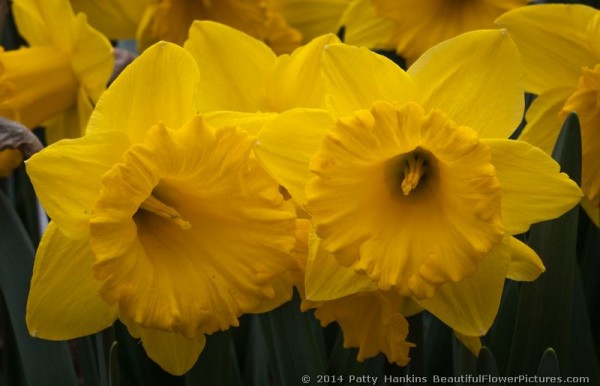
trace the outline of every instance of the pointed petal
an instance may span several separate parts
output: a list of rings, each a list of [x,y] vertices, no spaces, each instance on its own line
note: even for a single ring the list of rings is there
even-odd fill
[[[598,11],[583,5],[545,4],[524,7],[508,12],[496,20],[496,24],[507,29],[520,51],[525,71],[525,89],[529,92],[540,94],[553,88],[575,86],[581,74],[581,66],[592,66],[598,62],[600,58],[590,50],[590,46],[598,46],[598,41],[591,42],[586,31],[586,27]]]
[[[254,151],[259,161],[278,183],[285,187],[297,203],[302,207],[306,208],[306,196],[304,190],[307,181],[314,176],[309,169],[309,162],[311,158],[320,148],[321,142],[328,130],[333,124],[333,120],[327,112],[320,110],[296,109],[281,114],[266,125],[259,135],[257,144]]]
[[[248,113],[233,111],[217,111],[204,114],[203,115],[204,122],[214,127],[229,127],[231,126],[240,127],[251,135],[257,135],[261,131],[263,127],[278,115],[274,113]]]
[[[376,16],[374,7],[371,0],[358,0],[352,2],[345,11],[341,21],[340,25],[345,27],[344,34],[344,43],[356,46],[364,46],[370,48],[382,48],[386,47],[386,42],[392,32],[393,26],[391,21]]]
[[[133,143],[142,141],[146,131],[159,122],[170,128],[179,128],[197,112],[195,97],[198,85],[198,69],[192,56],[179,46],[165,42],[160,42],[147,49],[122,72],[103,95],[96,106],[88,125],[88,131],[99,130],[124,130]]]
[[[510,237],[511,260],[506,278],[517,281],[533,281],[542,273],[546,271],[543,263],[537,253],[527,245],[514,237]]]
[[[57,45],[60,47],[67,47],[71,42],[72,26],[75,16],[68,1],[60,0],[17,0],[13,2],[13,10],[15,19],[20,35],[26,39],[30,46]]]
[[[276,56],[264,43],[230,27],[209,21],[195,21],[190,29],[189,38],[183,47],[192,54],[200,70],[200,87],[198,91],[199,104],[201,112],[220,110],[233,110],[247,112],[253,112],[264,111],[265,81],[269,70],[275,62]]]
[[[559,115],[569,95],[573,93],[574,88],[558,88],[540,94],[532,103],[528,109],[526,115],[527,124],[520,135],[518,139],[527,142],[543,150],[548,154],[551,154],[557,140],[560,129],[562,125],[562,121]]]
[[[482,347],[481,340],[479,337],[466,336],[455,331],[455,335],[458,339],[473,355],[477,357]]]
[[[58,0],[19,0],[14,2],[15,17],[19,31],[26,39],[30,46],[42,46],[47,45],[54,46],[69,55],[72,66],[81,85],[95,102],[103,90],[113,70],[113,61],[112,48],[109,41],[103,35],[88,24],[84,14],[75,15],[68,1]]]
[[[196,362],[205,345],[206,340],[205,336],[201,334],[192,339],[188,339],[177,333],[162,331],[151,329],[140,328],[140,335],[144,349],[150,358],[158,364],[166,371],[174,375],[182,375],[188,371]]]
[[[71,238],[80,239],[89,233],[88,222],[91,216],[91,208],[99,196],[101,176],[116,163],[129,144],[125,133],[115,131],[92,132],[82,138],[57,142],[31,157],[26,164],[27,172],[34,186],[38,198],[52,220],[58,224],[65,235]]]
[[[84,12],[88,17],[90,24],[100,31],[110,39],[134,39],[136,35],[137,26],[146,8],[150,2],[147,0],[129,0],[127,1],[115,0],[93,1],[85,0],[70,0],[75,12]]]
[[[560,167],[552,158],[539,149],[525,142],[521,141],[494,139],[483,140],[491,147],[492,160],[502,189],[502,219],[508,234],[516,234],[524,232],[534,223],[555,218],[563,214],[577,204],[583,195],[580,189],[566,174],[559,172]]]
[[[341,266],[332,255],[320,247],[320,241],[312,230],[309,234],[309,256],[306,268],[305,284],[306,298],[312,301],[324,301],[336,299],[361,292],[373,291],[377,288],[377,284],[365,275],[357,275],[353,268],[345,267]]]
[[[402,104],[414,100],[415,94],[415,85],[409,75],[393,62],[382,56],[374,53],[365,48],[359,48],[340,44],[327,46],[323,58],[323,70],[329,106],[337,116],[348,115],[359,109],[368,109],[375,100],[385,100]]]
[[[497,30],[484,30],[467,33],[441,43],[427,51],[407,70],[417,84],[420,94],[419,98],[426,111],[430,109],[440,109],[458,124],[468,126],[477,131],[482,138],[508,138],[521,122],[524,110],[524,99],[519,54],[514,44],[504,31]]]
[[[586,197],[584,197],[581,202],[582,207],[585,211],[589,217],[596,226],[596,227],[600,227],[600,209],[598,206],[594,206]]]
[[[325,92],[323,83],[321,79],[321,59],[323,51],[328,45],[341,42],[336,36],[329,34],[315,39],[306,45],[299,48],[290,55],[283,55],[278,58],[266,81],[266,94],[267,102],[270,111],[276,111],[280,112],[298,107],[325,108]]]
[[[498,311],[505,278],[510,262],[510,249],[507,238],[503,243],[496,246],[489,252],[479,264],[477,271],[474,275],[458,283],[448,283],[439,287],[431,299],[417,300],[421,305],[457,332],[469,336],[484,336],[491,326]]]
[[[88,244],[89,239],[74,240],[67,238],[60,230],[55,222],[51,222],[40,243],[36,256],[27,306],[26,320],[31,336],[54,340],[71,339],[91,334],[107,328],[117,319],[117,308],[110,306],[100,297],[99,290],[102,283],[94,278],[92,271],[94,256]]]
[[[340,18],[345,9],[353,0],[279,0],[273,1],[275,9],[280,11],[291,26],[301,31],[303,36],[303,40],[307,42],[321,35],[329,33],[337,33]]]

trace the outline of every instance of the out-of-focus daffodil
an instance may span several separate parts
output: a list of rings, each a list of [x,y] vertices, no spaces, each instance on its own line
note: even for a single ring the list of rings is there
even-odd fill
[[[84,12],[88,17],[89,23],[110,39],[134,39],[136,35],[138,27],[146,9],[152,4],[153,0],[70,0],[73,8],[76,12]]]
[[[149,45],[160,40],[170,41],[182,45],[187,38],[190,26],[194,20],[209,20],[225,24],[267,43],[278,53],[290,52],[300,44],[302,37],[300,33],[288,25],[281,14],[269,6],[269,0],[250,0],[246,1],[224,0],[213,1],[189,0],[154,0],[146,10],[140,24],[137,37],[139,46],[143,49]]]
[[[18,121],[31,128],[53,119],[48,128],[48,138],[50,142],[66,137],[77,137],[82,134],[92,109],[92,102],[96,102],[104,89],[113,69],[112,49],[109,41],[97,31],[88,25],[83,14],[75,16],[67,0],[14,0],[13,7],[17,26],[21,35],[26,39],[30,47],[0,53],[0,85],[2,92],[0,99],[0,114],[11,119]]]
[[[344,23],[346,27],[347,37],[345,41],[349,44],[360,45],[394,50],[411,64],[428,49],[441,42],[465,32],[493,27],[494,20],[503,13],[511,9],[526,5],[528,0],[488,0],[466,1],[428,0],[358,0],[353,7],[357,9],[345,18]]]
[[[506,28],[520,50],[525,70],[525,90],[538,95],[528,110],[526,117],[527,124],[519,138],[531,143],[550,153],[554,147],[561,126],[566,116],[573,111],[577,113],[580,122],[582,139],[582,189],[585,195],[582,205],[596,226],[600,226],[600,127],[600,11],[583,5],[570,5],[549,4],[532,6],[512,11],[497,20],[497,24]]]
[[[391,291],[415,301],[465,337],[480,337],[489,329],[497,313],[505,277],[533,281],[545,268],[533,250],[511,236],[527,230],[532,223],[560,216],[580,200],[582,192],[547,154],[525,142],[506,139],[520,123],[523,110],[523,92],[518,52],[505,31],[473,31],[440,44],[428,51],[406,73],[390,61],[365,49],[338,44],[328,45],[323,56],[323,73],[330,112],[339,118],[335,120],[326,112],[301,109],[285,112],[264,126],[255,153],[271,173],[311,215],[323,253],[311,252],[306,274],[306,297],[313,301],[329,301],[362,292]],[[340,267],[347,267],[340,278],[328,284],[326,279],[336,275]]]
[[[205,335],[237,325],[240,314],[269,310],[289,299],[292,291],[277,278],[298,267],[291,255],[296,242],[295,208],[279,194],[279,185],[265,173],[251,154],[255,138],[235,127],[213,128],[196,115],[198,108],[195,96],[198,87],[199,71],[191,55],[176,45],[163,42],[150,48],[124,71],[101,98],[93,113],[85,137],[60,141],[37,154],[28,161],[27,169],[40,200],[52,220],[37,252],[27,309],[27,324],[32,335],[48,339],[68,339],[93,333],[109,326],[118,318],[126,325],[133,336],[140,338],[148,355],[169,372],[181,375],[193,365],[204,345]]]
[[[14,0],[13,11],[20,34],[26,39],[30,47],[4,52],[0,46],[0,115],[22,123],[31,129],[43,123],[47,128],[47,141],[52,142],[62,138],[80,136],[92,110],[92,103],[96,101],[104,89],[113,69],[112,49],[109,42],[98,32],[88,25],[84,15],[74,15],[67,0]],[[22,160],[19,152],[11,150],[0,151],[0,161],[3,176],[7,174]]]
[[[302,33],[303,42],[306,43],[319,36],[331,33],[336,33],[342,24],[341,21],[348,8],[356,0],[270,0],[270,5],[272,9],[281,13],[287,22]]]

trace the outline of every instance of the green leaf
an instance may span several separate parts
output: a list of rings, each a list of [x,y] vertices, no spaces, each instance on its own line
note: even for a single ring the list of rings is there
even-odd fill
[[[247,385],[256,385],[256,386],[269,384],[270,378],[268,363],[268,354],[265,340],[259,316],[255,315],[249,315],[243,317],[241,323],[245,322],[249,323],[248,338],[246,345],[246,350],[242,351],[243,347],[237,346],[239,351],[241,351],[245,354],[245,360],[243,374],[243,379]]]
[[[531,283],[522,283],[515,331],[508,369],[508,373],[512,375],[532,373],[537,366],[537,360],[548,346],[554,348],[561,367],[565,366],[571,320],[571,307],[573,283],[575,269],[578,220],[578,206],[559,218],[534,225],[530,231],[529,244],[541,257],[546,267],[546,272],[538,279]],[[581,179],[581,140],[578,120],[575,114],[570,114],[563,125],[553,156],[561,166],[562,170],[578,183]]]
[[[589,316],[587,310],[587,306],[580,275],[578,269],[576,271],[573,294],[572,311],[572,321],[568,353],[568,357],[564,374],[570,376],[586,376],[590,377],[590,384],[596,385],[600,384],[600,361],[594,346],[594,339],[591,328]],[[593,308],[598,308],[596,303]],[[600,271],[594,273],[598,275]]]
[[[543,377],[560,377],[560,368],[555,350],[551,348],[547,348],[544,352],[542,357],[539,363],[537,371],[537,375]]]
[[[4,296],[19,353],[22,366],[25,371],[24,376],[28,386],[67,385],[76,385],[77,383],[68,347],[65,342],[51,342],[30,337],[25,324],[25,312],[28,292],[33,267],[34,249],[24,228],[17,215],[2,192],[0,192],[0,268],[0,287]]]
[[[115,340],[112,345],[110,349],[109,356],[109,386],[117,386],[121,385],[120,380],[118,364],[118,344]]]
[[[231,329],[226,331],[220,331],[207,337],[207,341],[204,349],[201,354],[199,359],[192,369],[185,375],[185,386],[210,386],[214,385],[227,386],[237,386],[242,384],[240,372],[235,349],[233,341]]]
[[[499,374],[498,369],[495,358],[493,354],[490,349],[484,346],[481,349],[479,353],[479,357],[477,358],[476,371],[477,374],[485,375],[498,376]]]
[[[273,385],[292,385],[301,384],[302,376],[307,375],[313,380],[310,384],[316,384],[316,375],[324,374],[327,367],[323,334],[322,330],[313,314],[312,310],[301,313],[299,297],[296,293],[291,301],[268,313],[260,315],[260,319],[269,356],[269,367],[273,375]]]

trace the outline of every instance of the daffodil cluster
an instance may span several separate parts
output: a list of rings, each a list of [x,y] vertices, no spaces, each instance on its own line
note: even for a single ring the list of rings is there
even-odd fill
[[[0,104],[14,118],[35,127],[60,112],[79,106],[79,124],[86,132],[52,144],[27,161],[27,170],[41,203],[51,220],[37,251],[27,310],[27,323],[32,336],[60,341],[95,333],[120,320],[143,345],[150,358],[172,374],[183,374],[193,366],[210,334],[237,326],[242,315],[267,312],[290,300],[294,286],[323,325],[336,321],[344,332],[345,346],[359,347],[359,361],[383,351],[390,362],[407,365],[411,346],[407,317],[426,310],[448,325],[473,352],[496,319],[505,280],[533,281],[545,270],[542,258],[515,236],[527,231],[532,224],[559,217],[580,202],[583,192],[547,153],[555,140],[542,132],[551,120],[554,129],[569,111],[576,110],[582,118],[584,153],[583,187],[589,207],[598,201],[597,167],[588,158],[597,151],[598,108],[600,19],[598,12],[582,6],[527,7],[508,13],[497,21],[507,29],[476,30],[452,38],[463,31],[486,27],[500,12],[525,4],[521,1],[481,1],[474,8],[430,0],[431,21],[413,7],[414,15],[399,11],[404,2],[312,1],[330,11],[314,26],[299,8],[302,1],[192,1],[72,2],[75,8],[89,11],[91,22],[106,32],[112,27],[94,11],[117,12],[124,24],[112,36],[123,37],[137,31],[145,51],[103,92],[110,70],[110,46],[61,0],[15,0],[17,20],[31,48],[0,54],[3,71],[0,82],[30,90],[7,70],[53,71],[52,80],[32,89],[52,99],[46,112],[33,104],[42,98],[6,97]],[[585,18],[585,31],[552,35],[560,44],[582,43],[569,59],[549,65],[550,49],[536,46],[535,35],[521,34],[521,23],[540,23],[549,17],[572,17],[573,30]],[[409,59],[408,71],[366,48],[344,44],[334,35],[320,33],[346,25],[349,40],[381,41]],[[523,120],[525,90],[541,94],[529,113],[523,141],[508,139]],[[45,55],[44,66],[22,66],[18,56],[39,51]],[[426,24],[451,13],[454,24],[431,31]],[[302,29],[311,39],[288,54],[303,38],[294,28]],[[412,41],[425,33],[429,38],[417,44]],[[532,63],[546,63],[543,70],[533,69]],[[396,25],[373,21],[383,16]],[[357,28],[362,20],[375,30]],[[82,109],[96,104],[88,117]],[[413,18],[421,25],[406,26]],[[480,25],[480,14],[490,16]]]

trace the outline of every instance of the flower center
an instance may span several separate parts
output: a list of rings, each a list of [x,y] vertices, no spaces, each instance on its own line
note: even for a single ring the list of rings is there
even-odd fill
[[[175,223],[183,230],[189,230],[191,226],[190,222],[186,221],[181,216],[174,208],[165,204],[157,198],[152,193],[147,199],[143,201],[139,208],[140,209],[166,219],[172,220]]]
[[[404,176],[401,187],[404,195],[408,196],[410,192],[416,188],[421,178],[424,174],[426,169],[425,163],[426,161],[424,157],[418,154],[413,154],[406,160],[406,165],[404,169]]]
[[[414,102],[398,108],[386,102],[375,102],[369,111],[361,110],[351,116],[339,119],[311,162],[311,170],[317,175],[307,185],[307,202],[322,246],[344,266],[352,266],[357,273],[365,274],[375,281],[382,290],[394,289],[404,296],[431,297],[438,286],[448,282],[458,282],[473,274],[484,257],[493,247],[502,241],[504,230],[501,218],[501,190],[491,158],[489,146],[480,140],[474,130],[457,124],[441,111],[427,112]]]

